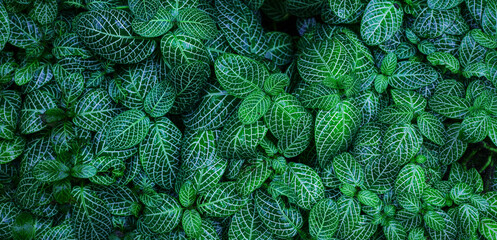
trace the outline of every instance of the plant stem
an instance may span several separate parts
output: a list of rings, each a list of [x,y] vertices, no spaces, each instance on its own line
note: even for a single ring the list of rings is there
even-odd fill
[[[479,148],[475,148],[477,149],[473,149],[473,151],[463,160],[462,164],[465,168],[467,163],[480,149],[481,148]]]
[[[305,232],[300,229],[297,230],[299,235],[302,239],[312,239],[310,235],[309,237],[309,234]]]
[[[487,142],[483,142],[483,144],[484,148],[490,151],[497,153],[497,148],[491,147]]]
[[[129,9],[129,6],[116,6],[118,7],[114,7],[114,9],[120,10],[121,9]]]
[[[480,169],[479,173],[481,174],[482,172],[486,170],[487,167],[491,165],[492,161],[492,153],[489,157],[488,155],[488,159],[484,166]]]

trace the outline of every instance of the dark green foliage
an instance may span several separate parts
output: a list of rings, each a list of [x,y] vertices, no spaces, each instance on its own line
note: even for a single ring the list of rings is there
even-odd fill
[[[113,240],[191,239],[200,240],[381,240],[497,240],[497,98],[497,0],[457,0],[398,1],[393,0],[4,0],[0,2],[0,239]]]

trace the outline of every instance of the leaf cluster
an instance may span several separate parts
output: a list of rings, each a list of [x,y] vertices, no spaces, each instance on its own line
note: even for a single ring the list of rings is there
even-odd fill
[[[0,239],[97,239],[149,240],[153,239],[244,240],[270,239],[357,240],[368,239],[405,240],[497,240],[497,184],[486,185],[494,170],[497,140],[497,0],[449,0],[126,0],[2,0],[0,9]]]

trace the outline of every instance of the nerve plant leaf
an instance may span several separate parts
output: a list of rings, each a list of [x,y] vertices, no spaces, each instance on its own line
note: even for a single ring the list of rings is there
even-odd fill
[[[200,240],[339,239],[434,240],[479,239],[497,240],[497,199],[494,152],[497,147],[497,1],[457,0],[398,1],[394,0],[127,0],[0,0],[0,239],[193,239]]]

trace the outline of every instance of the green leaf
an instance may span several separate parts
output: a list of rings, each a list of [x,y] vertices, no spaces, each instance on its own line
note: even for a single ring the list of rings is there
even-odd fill
[[[400,29],[403,18],[403,12],[400,6],[388,0],[373,0],[367,4],[364,14],[362,18],[360,31],[362,39],[369,45],[378,45],[388,40]]]
[[[337,205],[332,199],[323,199],[314,205],[310,212],[309,217],[309,231],[312,236],[317,239],[331,239],[334,235],[338,228],[339,222],[338,210]]]
[[[488,53],[485,59],[485,60],[487,67],[487,79],[489,79],[495,87],[496,84],[497,86],[497,60],[496,62],[497,56],[497,51],[492,51]]]
[[[267,48],[264,55],[265,58],[270,60],[276,64],[276,65],[281,66],[285,65],[289,63],[293,60],[294,54],[294,49],[293,45],[292,38],[289,34],[281,32],[266,32],[265,36],[267,44]]]
[[[485,111],[480,111],[475,112],[470,115],[465,117],[461,124],[461,133],[460,138],[464,141],[470,143],[475,143],[483,141],[487,137],[488,133],[488,128],[490,117]]]
[[[438,207],[444,207],[446,202],[445,195],[439,190],[434,188],[428,187],[423,192],[422,198],[425,203]]]
[[[158,37],[168,32],[174,25],[174,18],[169,8],[160,7],[151,18],[146,20],[144,19],[134,18],[131,24],[133,31],[139,35],[145,37]],[[148,13],[145,15],[149,15]]]
[[[182,145],[181,158],[182,162],[181,164],[183,168],[194,170],[208,166],[214,159],[215,155],[216,148],[216,144],[214,132],[210,130],[206,131],[198,131],[184,136],[182,141]]]
[[[436,9],[441,10],[450,9],[457,6],[463,2],[463,0],[429,0],[428,2],[428,6],[432,9]]]
[[[242,169],[238,175],[236,183],[236,188],[238,193],[242,196],[248,195],[257,189],[268,179],[272,172],[268,164],[264,161],[259,161],[252,165],[249,165]]]
[[[14,62],[7,62],[0,65],[0,83],[8,83],[11,81],[14,74],[18,66],[18,64]]]
[[[21,112],[21,121],[20,128],[22,134],[27,134],[37,132],[42,130],[47,127],[46,123],[43,120],[43,115],[47,110],[57,107],[55,102],[50,94],[44,91],[34,91],[27,95],[24,100],[23,106]]]
[[[248,7],[239,0],[219,0],[215,2],[215,6],[219,14],[217,21],[219,28],[225,37],[230,46],[239,54],[250,57],[263,56],[266,49],[266,40],[264,37],[262,25],[260,24],[258,16],[251,11]]]
[[[398,173],[399,168],[396,163],[392,162],[385,157],[380,157],[369,162],[364,168],[365,176],[365,180],[364,185],[367,189],[379,194],[383,193],[392,188]]]
[[[363,168],[350,153],[346,152],[333,158],[333,167],[337,177],[342,183],[355,185],[356,186],[362,186],[364,179],[364,172]]]
[[[440,146],[445,144],[445,128],[443,124],[440,120],[440,119],[433,115],[433,114],[425,112],[419,115],[416,120],[421,134],[436,144],[440,145]]]
[[[389,81],[389,85],[395,88],[406,90],[414,90],[431,84],[439,79],[439,74],[430,66],[425,63],[409,61],[402,61],[398,63],[397,68],[392,75],[388,77]]]
[[[124,162],[122,159],[110,157],[99,157],[95,158],[91,164],[97,169],[97,174],[96,174],[88,179],[95,184],[102,185],[108,185],[112,184],[116,182],[117,178],[124,174],[125,166]]]
[[[465,78],[479,77],[483,77],[487,75],[487,65],[481,62],[477,62],[468,65],[463,69],[462,73]]]
[[[145,59],[151,55],[155,49],[156,45],[153,40],[145,39],[134,36],[131,31],[131,24],[132,18],[131,14],[124,10],[108,9],[83,12],[78,18],[76,31],[78,35],[85,44],[96,53],[107,60],[122,64],[137,63]],[[116,25],[122,26],[119,28],[115,28]]]
[[[414,111],[413,110],[409,105],[401,104],[395,104],[397,105],[392,105],[385,108],[378,114],[378,120],[382,123],[389,124],[389,125],[393,124],[397,124],[410,123],[414,115]]]
[[[495,220],[488,218],[482,218],[480,221],[479,227],[479,231],[486,239],[491,240],[496,240],[497,238],[497,223]]]
[[[380,74],[379,74],[375,77],[374,84],[375,90],[379,93],[384,93],[386,90],[388,86],[388,77],[384,75]]]
[[[450,125],[447,129],[447,140],[444,145],[439,148],[438,150],[441,157],[440,159],[442,164],[446,164],[447,165],[460,159],[466,150],[468,144],[459,139],[460,131],[460,124],[456,124]]]
[[[440,95],[436,94],[430,99],[429,104],[432,110],[444,116],[449,118],[462,119],[465,115],[469,113],[469,109],[471,105],[469,101],[460,97],[451,95]]]
[[[21,86],[27,84],[33,80],[35,72],[39,67],[40,66],[39,61],[35,60],[33,61],[29,61],[21,67],[17,69],[16,68],[14,79],[15,83],[19,86]]]
[[[78,178],[89,178],[95,176],[97,173],[97,169],[95,166],[87,164],[80,164],[82,165],[77,165],[72,168],[71,171],[71,176]]]
[[[83,92],[84,90],[85,81],[82,74],[76,73],[72,73],[62,78],[57,79],[57,83],[59,86],[62,93],[62,97],[63,103],[66,106],[72,106],[73,104],[79,97]]]
[[[242,158],[244,159],[254,157],[256,156],[256,149],[259,144],[263,139],[267,132],[267,128],[262,121],[258,121],[252,124],[245,125],[238,121],[238,119],[236,116],[232,116],[230,120],[228,120],[225,127],[221,132],[219,136],[218,145],[218,152],[224,157],[229,159],[232,158]]]
[[[166,233],[171,231],[180,223],[182,214],[182,209],[178,202],[172,197],[168,195],[161,193],[161,201],[159,205],[155,207],[145,207],[141,217],[142,222],[147,228],[156,233]]]
[[[358,201],[367,206],[369,206],[375,208],[381,206],[381,201],[377,194],[374,193],[374,192],[367,190],[360,190],[357,195]]]
[[[296,204],[304,209],[310,210],[312,206],[321,200],[324,196],[324,186],[318,174],[311,168],[303,164],[290,162],[283,176],[283,180],[285,184],[289,186],[293,191],[297,200]]]
[[[424,40],[419,43],[418,48],[420,52],[426,55],[432,55],[436,50],[435,44],[426,40]],[[432,64],[433,65],[432,61],[429,60]]]
[[[76,104],[74,112],[75,112],[75,117],[72,119],[75,125],[90,131],[100,131],[105,125],[107,121],[111,119],[117,114],[118,108],[114,104],[107,93],[101,89],[96,89],[98,90],[91,91],[84,95]]]
[[[308,146],[311,140],[312,122],[313,121],[312,116],[300,103],[294,96],[287,94],[281,94],[273,99],[273,103],[271,107],[264,117],[264,122],[271,132],[278,140],[278,150],[286,157],[295,157],[304,151]]]
[[[136,19],[144,20],[148,20],[152,18],[157,11],[158,9],[161,5],[160,1],[156,0],[129,0],[128,3],[130,11],[132,12]]]
[[[246,98],[251,93],[255,91],[261,91],[264,86],[264,83],[269,76],[269,73],[263,64],[249,58],[233,54],[224,54],[217,59],[214,65],[215,69],[215,73],[221,86],[230,94],[239,98]]]
[[[182,226],[185,232],[189,237],[194,238],[199,237],[199,236],[202,232],[202,220],[200,214],[194,209],[190,210],[185,210],[183,214],[182,221]]]
[[[416,227],[410,231],[407,239],[410,240],[425,240],[428,238],[425,235],[425,231],[424,229],[420,227]]]
[[[141,143],[139,149],[139,154],[141,165],[144,171],[154,183],[165,189],[172,189],[176,179],[176,175],[179,169],[179,159],[182,133],[168,118],[163,117],[156,120],[151,126],[148,134]]]
[[[73,205],[71,221],[73,228],[78,239],[107,239],[112,230],[112,223],[110,211],[105,206],[104,202],[88,187],[83,187],[75,186],[73,189],[71,194],[75,200],[75,204]]]
[[[55,0],[49,0],[45,1],[35,1],[34,4],[33,13],[34,19],[38,21],[41,25],[45,25],[54,22],[58,14],[58,2]]]
[[[401,104],[410,106],[414,111],[414,113],[420,113],[420,112],[425,110],[427,103],[426,99],[420,94],[416,92],[412,91],[403,90],[397,89],[392,89],[391,92],[392,97],[393,101],[397,104]]]
[[[442,65],[446,67],[453,73],[458,73],[460,67],[458,59],[453,56],[453,55],[446,52],[437,52],[430,54],[427,58],[427,60],[433,65]]]
[[[43,32],[33,20],[29,16],[19,13],[10,14],[10,37],[8,42],[14,46],[26,49],[26,48],[35,47],[39,46],[41,43]]]
[[[47,229],[42,233],[41,232],[39,238],[44,240],[53,239],[59,239],[63,240],[76,239],[76,238],[73,227],[71,225],[67,224],[63,224]]]
[[[281,73],[274,73],[276,74],[271,74],[264,82],[264,92],[272,96],[276,96],[283,92],[284,92],[285,88],[290,84],[290,80],[288,76],[288,75]]]
[[[327,87],[322,84],[318,83],[312,84],[307,84],[302,88],[297,97],[301,103],[303,107],[323,110],[327,111],[332,109],[339,103],[340,99],[339,95],[337,90],[329,87]]]
[[[462,182],[455,184],[452,188],[449,195],[450,197],[454,202],[454,203],[459,205],[468,201],[473,193],[473,191],[471,187],[467,184]]]
[[[497,36],[493,36],[484,32],[480,29],[472,29],[470,33],[473,38],[478,44],[484,47],[491,49],[493,49],[497,47]]]
[[[497,26],[496,28],[497,20],[497,16],[495,13],[497,10],[497,5],[495,2],[489,1],[491,2],[488,2],[482,15],[482,29],[487,33],[491,34],[495,36],[497,33]]]
[[[422,136],[418,132],[411,124],[400,124],[396,125],[393,125],[388,128],[384,134],[383,153],[386,154],[387,158],[395,163],[399,166],[403,165],[410,161],[419,151],[423,142]]]
[[[216,37],[217,33],[217,28],[215,23],[209,15],[205,12],[199,9],[193,8],[186,8],[179,11],[178,15],[177,20],[178,27],[184,31],[185,33],[197,38],[204,39],[212,39]]]
[[[337,200],[338,209],[339,223],[339,228],[337,232],[337,237],[344,238],[352,233],[356,229],[359,224],[360,218],[361,206],[359,202],[355,199],[351,197],[343,196]]]
[[[352,103],[348,101],[343,101],[330,111],[319,111],[316,117],[315,126],[315,139],[318,158],[321,163],[322,164],[336,154],[348,148],[351,144],[353,135],[355,134],[358,129],[362,119],[360,110]]]
[[[229,239],[249,240],[256,239],[271,239],[272,235],[265,226],[262,222],[261,218],[258,213],[255,207],[254,201],[251,200],[245,205],[232,217],[228,233]]]
[[[495,219],[497,216],[497,192],[491,191],[492,192],[488,192],[483,195],[484,199],[488,202],[489,206],[487,211],[482,213],[483,216],[488,217]]]
[[[195,8],[199,7],[199,0],[169,0],[165,2],[161,2],[161,4],[164,4],[164,7],[169,8],[173,15],[177,16],[178,12],[183,9],[193,7],[191,8]]]
[[[426,186],[426,178],[425,173],[422,167],[413,163],[410,163],[403,167],[399,173],[397,178],[395,181],[395,190],[397,194],[402,195],[411,195],[417,198],[421,197]]]
[[[161,81],[155,85],[148,93],[145,99],[144,104],[144,110],[152,117],[161,117],[168,113],[173,106],[175,102],[176,95],[176,91],[171,84],[167,81]]]
[[[236,186],[235,182],[224,182],[214,186],[208,190],[198,196],[197,201],[197,208],[200,212],[206,216],[215,217],[227,217],[232,215],[236,213],[242,206],[246,204],[246,200],[238,195],[236,192]]]
[[[462,187],[466,188],[468,187],[466,183],[470,183],[469,175],[468,173],[461,164],[457,163],[453,163],[451,166],[449,177],[449,181],[453,183],[449,186],[452,187],[454,187],[454,185],[459,183],[463,183],[464,186]]]
[[[4,49],[5,45],[9,40],[11,30],[10,27],[10,22],[9,18],[8,13],[3,3],[1,4],[0,5],[0,51]]]
[[[196,108],[184,115],[183,120],[185,126],[193,130],[208,130],[219,129],[225,125],[226,121],[238,103],[238,99],[230,95],[222,89],[208,84],[207,92],[201,99]]]
[[[243,0],[244,3],[249,7],[254,10],[256,10],[260,8],[264,3],[264,0]]]
[[[422,203],[420,198],[411,194],[400,194],[403,192],[400,192],[397,198],[397,200],[400,206],[405,210],[411,214],[415,214],[419,212],[422,208]]]
[[[460,45],[458,53],[459,53],[459,61],[461,65],[462,69],[472,64],[476,63],[481,62],[484,60],[487,50],[487,49],[477,43],[473,37],[468,33],[463,39]]]
[[[23,137],[19,136],[13,136],[15,137],[11,140],[6,140],[0,139],[0,164],[5,164],[10,162],[22,155],[26,146],[26,141]]]
[[[454,22],[458,13],[458,11],[456,8],[447,10],[437,10],[426,7],[425,8],[419,9],[417,15],[414,22],[412,30],[418,37],[425,38],[434,38],[438,37],[444,33]]]
[[[219,234],[217,230],[218,230],[219,223],[217,222],[212,222],[214,221],[204,219],[202,222],[202,232],[198,238],[196,239],[201,240],[209,240],[211,239],[216,240],[220,240]]]
[[[44,182],[53,182],[61,180],[69,176],[69,172],[70,170],[66,165],[59,161],[55,160],[51,160],[47,161],[43,161],[39,163],[34,167],[33,172],[33,176],[38,180]]]
[[[392,53],[388,53],[383,59],[381,63],[381,73],[388,76],[392,75],[395,70],[397,67],[397,56],[394,54],[396,53],[390,52]]]
[[[423,216],[424,221],[426,226],[436,231],[440,231],[444,229],[446,227],[445,224],[444,218],[438,213],[434,211],[427,211]]]
[[[200,93],[208,80],[210,73],[210,69],[208,64],[203,62],[192,62],[187,64],[176,65],[167,76],[166,80],[172,84],[176,91],[176,99],[174,100],[174,104],[171,110],[172,113],[177,114],[182,113],[190,109],[200,97]]]
[[[198,192],[202,193],[212,188],[216,187],[224,173],[227,167],[227,161],[224,159],[217,156],[212,163],[210,163],[204,167],[200,169],[196,170],[192,180],[195,185]]]
[[[100,198],[104,201],[107,207],[112,214],[118,216],[130,216],[132,215],[137,216],[142,207],[139,201],[139,199],[136,193],[128,187],[115,184],[111,184],[113,185],[104,186],[97,188],[97,193]]]
[[[483,179],[479,172],[474,168],[470,168],[472,169],[468,170],[469,178],[471,182],[471,186],[472,185],[475,192],[476,193],[481,193],[484,189]]]
[[[177,30],[176,31],[165,34],[161,39],[160,45],[162,54],[165,61],[173,65],[177,65],[181,64],[190,63],[197,61],[203,62],[207,62],[209,61],[205,45],[203,41],[197,38],[188,35],[181,31]]]
[[[358,12],[363,5],[361,1],[355,0],[348,0],[344,1],[334,0],[328,0],[328,3],[331,9],[336,16],[343,19],[346,19],[352,16],[357,12]]]
[[[461,230],[466,234],[470,236],[476,234],[480,220],[480,216],[478,210],[474,207],[468,204],[463,204],[457,208],[457,221],[459,229],[463,229]]]
[[[57,203],[64,204],[69,202],[71,198],[71,187],[72,189],[71,182],[67,179],[57,182],[55,182],[52,186],[52,191],[54,198]]]
[[[197,191],[195,188],[195,185],[190,181],[185,181],[181,186],[179,194],[179,198],[178,196],[180,202],[183,207],[189,207],[194,203],[196,199]]]
[[[52,50],[52,54],[59,59],[63,59],[67,57],[71,57],[78,56],[84,59],[92,58],[92,54],[90,50],[86,48],[82,42],[79,38],[77,34],[73,33],[66,33],[56,38],[53,43],[54,47]]]
[[[301,214],[298,209],[291,207],[287,207],[284,201],[279,197],[273,198],[264,190],[258,190],[255,194],[255,207],[262,222],[270,232],[277,236],[290,238],[296,235],[299,230],[303,225],[303,219]]]
[[[338,88],[340,78],[345,75],[350,73],[354,67],[354,58],[353,54],[348,47],[348,43],[342,38],[334,37],[330,39],[313,43],[309,46],[306,47],[300,55],[298,59],[297,65],[299,73],[303,80],[309,83],[322,83],[329,87]]]
[[[139,144],[146,136],[149,130],[150,123],[150,119],[141,111],[137,110],[129,110],[120,114],[107,123],[104,135],[110,147],[116,150],[122,150],[130,148],[135,146]]]
[[[438,213],[441,217],[442,216],[445,222],[445,227],[443,230],[437,231],[431,228],[425,228],[429,234],[430,238],[433,239],[457,239],[457,234],[459,234],[460,233],[458,229],[457,229],[453,219],[446,213],[443,211],[439,210],[434,212]]]
[[[251,124],[259,120],[268,111],[272,104],[270,97],[262,91],[258,91],[256,90],[243,99],[238,110],[238,117],[243,124]]]
[[[485,212],[487,211],[489,207],[489,203],[488,202],[484,197],[480,195],[475,194],[470,197],[469,202],[471,205],[477,209],[479,210],[477,211]]]
[[[387,240],[406,239],[407,235],[407,234],[406,230],[402,224],[395,220],[391,221],[383,228],[383,231],[385,235]]]
[[[1,214],[3,220],[0,223],[0,237],[6,239],[8,239],[13,237],[12,230],[11,230],[15,223],[16,218],[21,212],[22,211],[18,208],[16,206],[13,202],[3,202],[1,203],[0,204],[0,216]]]

